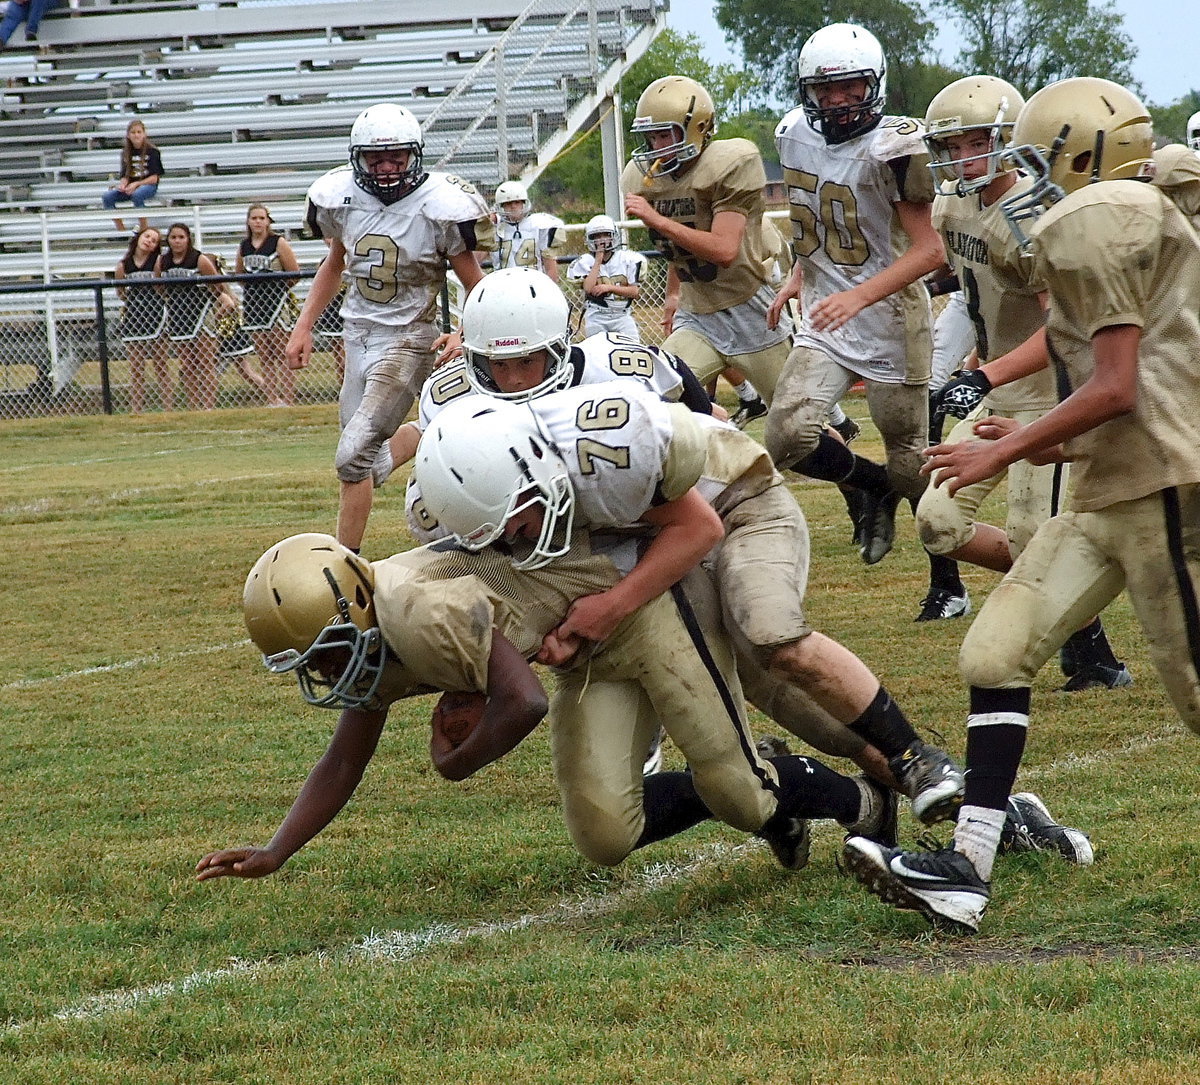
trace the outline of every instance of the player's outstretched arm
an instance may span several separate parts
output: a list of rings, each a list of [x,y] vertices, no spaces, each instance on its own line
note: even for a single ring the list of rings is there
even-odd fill
[[[222,877],[258,878],[275,872],[297,851],[329,824],[353,794],[375,750],[387,716],[387,710],[344,709],[329,745],[311,771],[293,805],[271,840],[265,847],[245,846],[209,852],[195,867],[198,881]]]

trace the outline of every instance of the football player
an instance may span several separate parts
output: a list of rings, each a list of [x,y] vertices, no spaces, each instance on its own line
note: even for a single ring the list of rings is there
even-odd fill
[[[667,293],[663,316],[664,348],[682,357],[705,385],[727,367],[736,366],[751,382],[768,405],[789,349],[790,321],[784,319],[772,330],[765,327],[766,314],[775,292],[768,284],[763,228],[765,171],[758,148],[747,139],[713,140],[717,122],[711,96],[698,82],[682,76],[668,76],[650,83],[638,101],[632,133],[644,141],[622,174],[626,213],[644,222],[652,242],[668,261]]]
[[[1186,138],[1187,146],[1194,151],[1200,154],[1200,110],[1189,117],[1186,127]]]
[[[559,276],[557,258],[562,252],[564,222],[560,219],[547,213],[533,211],[527,188],[522,182],[509,180],[502,183],[496,189],[493,208],[496,242],[493,264],[495,269],[518,267],[529,267],[541,270],[557,283]]]
[[[270,548],[252,569],[243,592],[247,627],[271,672],[296,674],[304,700],[342,712],[333,737],[269,844],[212,851],[197,863],[197,878],[264,876],[273,872],[328,824],[352,795],[376,748],[390,705],[401,698],[440,689],[482,692],[489,698],[477,726],[455,747],[435,729],[430,752],[440,774],[460,780],[514,748],[547,713],[547,699],[526,658],[559,666],[558,687],[549,705],[554,765],[568,830],[578,850],[592,861],[614,866],[633,850],[713,816],[765,838],[782,865],[796,870],[808,860],[808,817],[835,817],[856,830],[893,839],[895,809],[882,787],[835,773],[810,757],[759,757],[750,735],[727,644],[705,632],[689,595],[680,590],[638,609],[605,644],[589,646],[554,628],[575,596],[609,587],[621,574],[613,557],[593,551],[586,536],[551,565],[520,573],[504,556],[439,544],[370,564],[326,535],[293,536]],[[688,772],[666,772],[642,779],[640,757],[660,719],[688,761]]]
[[[559,629],[602,643],[632,611],[667,590],[705,558],[714,571],[728,629],[765,668],[801,689],[848,732],[881,751],[918,817],[933,822],[952,813],[962,789],[962,775],[943,752],[921,740],[901,710],[862,661],[837,642],[811,628],[802,607],[808,572],[808,534],[802,512],[762,447],[734,427],[662,402],[628,381],[568,388],[521,404],[465,399],[443,410],[423,435],[413,470],[426,510],[468,550],[503,544],[519,568],[536,568],[569,551],[572,524],[599,532],[643,525],[655,531],[632,570],[609,590],[576,600]]]
[[[929,218],[933,193],[919,120],[883,115],[887,70],[880,43],[862,27],[838,22],[816,31],[803,46],[799,60],[800,106],[787,113],[775,130],[788,189],[795,267],[771,305],[770,320],[780,319],[791,299],[801,295],[804,315],[776,397],[780,408],[767,417],[765,439],[776,463],[809,476],[860,489],[864,495],[858,523],[862,559],[874,565],[892,548],[895,510],[902,497],[915,504],[927,484],[920,471],[927,434],[929,374],[932,347],[929,298],[920,280],[944,263],[943,245]],[[834,403],[860,378],[864,383],[870,412],[885,445],[887,468],[854,454],[824,429],[825,418]],[[953,561],[930,555],[930,586],[921,617],[946,618],[965,613],[969,602]]]
[[[645,269],[645,258],[624,246],[617,225],[609,215],[595,215],[585,225],[585,244],[588,251],[572,262],[567,269],[567,280],[579,284],[584,297],[585,332],[589,336],[604,331],[615,333],[640,340],[640,332],[631,312],[633,303],[641,294],[640,282]]]
[[[314,325],[338,290],[345,270],[351,280],[340,312],[344,320],[345,374],[338,401],[342,431],[334,461],[340,485],[337,538],[352,549],[360,549],[373,499],[373,471],[382,446],[402,423],[433,364],[432,348],[440,332],[434,320],[448,262],[467,290],[484,276],[474,252],[490,245],[492,230],[486,205],[472,185],[456,177],[423,169],[423,135],[413,114],[399,105],[384,103],[366,108],[352,124],[348,164],[325,173],[308,191],[306,216],[311,233],[329,241],[329,254],[320,267],[288,341],[287,360],[292,369],[304,367],[312,353]]]
[[[927,110],[925,137],[938,194],[933,206],[933,221],[944,239],[949,259],[974,328],[973,370],[1029,341],[1043,342],[1045,291],[1033,277],[1033,262],[1024,258],[1002,214],[1001,199],[1027,191],[1034,181],[999,163],[1024,99],[1013,86],[995,77],[976,74],[954,82],[937,94]],[[945,488],[929,487],[917,508],[917,526],[923,544],[931,552],[1005,573],[1040,524],[1059,511],[1069,477],[1066,463],[1034,465],[1022,459],[994,477],[949,494]],[[980,412],[1029,423],[1058,403],[1053,372],[1045,368],[991,391],[973,413],[955,426],[945,443],[977,440],[973,429]],[[1063,664],[1067,691],[1125,686],[1132,682],[1127,668],[1114,657],[1098,618],[1064,644]],[[1007,520],[1004,530],[976,519],[981,503],[1007,478]]]
[[[1152,123],[1143,103],[1126,88],[1098,78],[1071,78],[1049,85],[1030,97],[1016,119],[1007,160],[1030,175],[1033,183],[1003,200],[1002,211],[1050,294],[1047,340],[1064,398],[1054,409],[1026,425],[1002,419],[975,428],[985,440],[930,448],[927,468],[952,492],[987,479],[1022,458],[1072,461],[1072,486],[1066,511],[1042,524],[968,630],[959,661],[970,690],[966,793],[950,849],[905,853],[851,837],[844,851],[856,876],[884,899],[958,931],[975,931],[984,914],[1005,804],[1023,753],[1029,720],[1032,678],[1075,628],[1125,589],[1146,635],[1152,659],[1182,720],[1200,732],[1200,637],[1197,633],[1200,519],[1200,422],[1193,407],[1200,374],[1200,241],[1184,215],[1161,189],[1145,182],[1152,172]]]

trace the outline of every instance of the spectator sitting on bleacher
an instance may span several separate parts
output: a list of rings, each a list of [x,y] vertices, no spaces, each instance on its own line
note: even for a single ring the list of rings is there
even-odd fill
[[[127,127],[121,155],[121,178],[103,194],[102,201],[104,207],[112,211],[118,202],[128,200],[137,208],[143,208],[146,202],[156,194],[163,168],[160,152],[148,136],[143,123],[134,119]],[[116,217],[113,222],[118,230],[124,231],[125,227],[122,219]],[[139,228],[144,229],[147,225],[147,218],[140,217]]]
[[[54,6],[59,0],[10,0],[0,23],[0,48],[5,47],[14,31],[23,21],[26,25],[25,43],[36,43],[39,24],[45,12]]]

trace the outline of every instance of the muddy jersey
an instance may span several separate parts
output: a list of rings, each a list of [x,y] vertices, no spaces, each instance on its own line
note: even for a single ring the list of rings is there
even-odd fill
[[[567,465],[575,498],[575,525],[593,529],[620,528],[637,522],[644,512],[654,506],[677,499],[694,486],[721,513],[772,485],[778,477],[764,448],[729,424],[690,412],[680,404],[667,404],[624,380],[566,390],[531,401],[530,406]]]
[[[348,165],[329,171],[312,185],[307,195],[306,220],[314,236],[338,239],[346,250],[346,270],[351,282],[341,309],[342,317],[398,327],[435,321],[447,257],[492,246],[492,225],[485,203],[471,184],[451,175],[432,172],[416,190],[392,204],[385,204],[358,186]]]
[[[1020,256],[1019,249],[1001,210],[1002,200],[985,207],[977,192],[965,197],[938,195],[933,204],[933,224],[943,237],[948,260],[958,279],[974,331],[981,364],[1011,351],[1044,326],[1044,314],[1035,285],[1026,279],[1017,279],[1006,270],[1019,263],[1031,263]],[[1007,416],[1016,411],[1050,409],[1057,401],[1052,371],[1044,370],[993,390],[985,399],[988,409]],[[1004,198],[1026,191],[1033,182],[1023,176]],[[993,270],[993,254],[998,271]]]
[[[807,120],[801,107],[786,113],[775,133],[788,194],[793,253],[803,266],[802,310],[806,314],[819,299],[857,286],[887,268],[910,244],[896,213],[897,202],[932,203],[934,192],[920,121],[887,115],[873,130],[840,144],[829,145]],[[919,281],[864,309],[840,329],[819,332],[802,320],[797,329],[796,344],[820,350],[845,368],[876,381],[898,383],[905,380],[908,343],[930,319],[927,292]]]
[[[608,285],[639,285],[644,273],[645,259],[641,254],[624,248],[615,250],[601,266],[597,282]],[[634,299],[610,292],[599,298],[584,294],[583,299],[589,311],[600,310],[626,312],[632,308]],[[568,281],[583,283],[592,270],[598,257],[590,252],[577,257],[567,268]]]
[[[379,694],[383,705],[412,694],[434,690],[485,690],[493,630],[498,630],[528,660],[536,653],[545,634],[562,620],[575,598],[608,590],[636,559],[630,542],[624,542],[612,553],[594,552],[590,536],[578,531],[567,554],[539,570],[517,571],[507,557],[493,549],[470,553],[447,541],[401,553],[372,564],[375,579],[374,600],[380,628],[391,652]]]
[[[493,263],[496,270],[514,267],[530,267],[542,269],[543,258],[555,259],[562,253],[564,242],[564,222],[555,216],[540,212],[530,212],[518,223],[510,223],[501,214],[495,224],[495,239]]]
[[[1047,336],[1061,396],[1081,386],[1094,371],[1092,339],[1097,332],[1117,325],[1135,325],[1141,329],[1137,368],[1137,402],[1133,410],[1067,442],[1066,450],[1073,460],[1070,506],[1077,511],[1092,511],[1171,487],[1200,482],[1200,416],[1194,407],[1200,382],[1200,241],[1184,215],[1158,187],[1142,182],[1121,180],[1088,185],[1051,207],[1031,228],[1032,254],[1052,296]]]
[[[650,229],[651,240],[678,274],[681,284],[679,309],[698,314],[710,314],[737,306],[754,296],[766,284],[762,232],[766,176],[758,148],[745,138],[712,141],[690,167],[678,175],[645,176],[635,162],[628,163],[621,178],[622,192],[643,195],[661,215],[701,231],[711,231],[714,215],[729,210],[747,217],[743,240],[732,264],[726,268],[700,260],[685,249]]]

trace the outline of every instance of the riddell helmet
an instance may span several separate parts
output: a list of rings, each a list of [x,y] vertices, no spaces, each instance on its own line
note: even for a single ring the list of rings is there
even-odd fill
[[[510,180],[502,183],[496,189],[494,200],[494,209],[496,214],[512,224],[517,224],[529,214],[532,209],[532,202],[529,197],[527,187],[519,181]],[[513,213],[506,210],[504,205],[514,202],[520,202],[522,206],[519,212]]]
[[[660,132],[671,133],[672,143],[654,150],[647,141],[632,153],[632,158],[645,175],[652,176],[656,173],[670,174],[682,169],[699,156],[716,131],[715,108],[711,97],[705,88],[690,78],[674,75],[658,79],[647,86],[638,101],[632,132],[644,136]]]
[[[370,564],[326,534],[309,533],[291,536],[268,549],[249,572],[243,591],[243,613],[249,635],[262,652],[265,666],[274,673],[295,672],[305,701],[319,707],[371,707],[382,675],[387,652],[376,619],[373,598],[374,577]]]
[[[1006,162],[1027,172],[1035,181],[1027,192],[1002,202],[1002,211],[1019,242],[1025,247],[1029,239],[1019,224],[1035,217],[1069,194],[1091,183],[1124,179],[1149,179],[1153,172],[1153,123],[1143,103],[1130,91],[1114,82],[1094,77],[1076,77],[1050,84],[1033,95],[1021,110],[1014,126],[1011,144],[1004,154]]]
[[[356,183],[365,191],[387,204],[393,203],[415,190],[428,176],[423,170],[423,138],[419,123],[408,109],[392,103],[381,103],[363,110],[353,124],[350,135],[349,158]],[[410,156],[408,166],[404,171],[388,174],[375,174],[366,164],[364,152],[382,150],[407,150]]]
[[[455,536],[457,542],[470,551],[480,550],[502,538],[508,519],[532,506],[540,506],[544,517],[536,542],[517,541],[510,557],[516,569],[537,570],[568,551],[574,514],[574,497],[565,462],[544,434],[529,406],[477,397],[467,397],[448,404],[424,432],[416,456],[412,473],[428,513]]]
[[[1200,110],[1189,117],[1186,127],[1186,141],[1188,146],[1193,150],[1200,154]]]
[[[984,188],[1005,169],[1000,162],[1001,153],[1010,140],[1015,119],[1025,101],[1016,89],[1004,80],[989,75],[973,75],[953,82],[936,95],[928,108],[925,120],[927,130],[924,139],[931,156],[930,168],[939,194],[963,196]],[[990,137],[990,149],[982,154],[955,158],[947,143],[947,138],[982,133]],[[963,166],[979,159],[985,159],[986,169],[978,178],[967,179],[963,175]]]
[[[873,128],[882,116],[886,94],[886,64],[882,48],[876,37],[863,27],[848,23],[834,23],[821,28],[811,35],[802,48],[798,61],[799,87],[802,107],[811,126],[823,135],[828,145],[842,143]],[[813,90],[817,85],[860,78],[868,82],[865,95],[860,103],[821,107]]]
[[[615,222],[609,215],[599,214],[589,220],[585,227],[585,244],[588,251],[593,254],[597,252],[602,239],[607,235],[607,244],[603,246],[610,252],[618,247],[618,230]]]
[[[464,303],[461,323],[467,380],[477,391],[496,398],[518,402],[567,387],[574,375],[569,362],[569,304],[558,285],[541,271],[533,268],[518,267],[494,271],[474,287]],[[494,379],[491,368],[492,359],[519,358],[544,349],[548,353],[544,378],[533,389],[517,392],[502,392]]]

